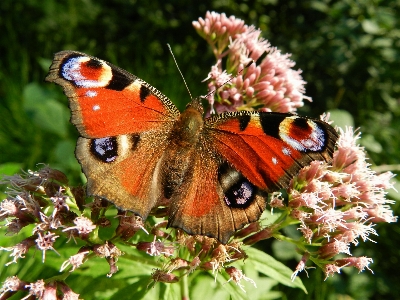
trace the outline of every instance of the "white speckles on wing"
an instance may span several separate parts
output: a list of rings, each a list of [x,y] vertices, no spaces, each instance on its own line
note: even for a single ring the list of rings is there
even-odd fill
[[[92,91],[90,90],[88,91],[84,94],[88,97],[92,98],[97,96],[97,92],[96,91]]]
[[[311,151],[321,151],[325,144],[325,134],[323,130],[318,126],[318,124],[308,119],[307,123],[310,127],[311,131],[307,138],[299,139],[300,137],[292,136],[290,131],[281,129],[279,133],[281,139],[293,148],[297,150],[302,152]]]
[[[325,134],[323,130],[315,123],[310,120],[308,121],[309,125],[313,128],[311,135],[310,133],[310,139],[305,140],[304,143],[302,140],[303,145],[307,147],[309,150],[316,151],[321,151],[323,148],[325,144]]]
[[[285,147],[282,148],[282,153],[287,156],[291,155],[291,150],[289,148]]]

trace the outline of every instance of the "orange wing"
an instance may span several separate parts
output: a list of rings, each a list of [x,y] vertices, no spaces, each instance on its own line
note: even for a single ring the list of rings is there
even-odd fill
[[[100,59],[76,51],[63,51],[56,54],[46,80],[61,85],[70,101],[70,106],[72,113],[71,121],[77,128],[81,136],[89,138],[99,138],[131,133],[138,133],[166,126],[177,119],[180,113],[173,103],[159,91],[142,80],[126,71]]]
[[[304,118],[290,114],[247,112],[236,112],[223,114],[206,120],[196,153],[193,158],[194,162],[192,170],[187,172],[188,176],[171,199],[172,203],[169,221],[169,226],[181,228],[192,234],[200,234],[214,237],[226,244],[233,233],[244,226],[259,219],[266,206],[267,196],[266,192],[270,192],[287,187],[289,182],[303,166],[307,166],[312,160],[320,160],[331,161],[337,134],[331,126],[321,121]]]
[[[281,188],[286,188],[290,180],[303,167],[315,160],[326,161],[331,161],[338,134],[330,125],[322,121],[283,113],[252,112],[242,111],[244,112],[228,113],[208,119],[205,124],[206,132],[210,142],[218,153],[222,156],[256,186],[269,192],[275,191]]]

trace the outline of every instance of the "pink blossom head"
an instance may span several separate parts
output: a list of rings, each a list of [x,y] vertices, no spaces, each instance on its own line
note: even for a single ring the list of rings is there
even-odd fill
[[[269,42],[261,37],[261,31],[252,26],[244,26],[242,21],[232,17],[228,18],[223,14],[214,13],[207,13],[206,18],[193,23],[200,35],[205,38],[212,48],[217,60],[207,78],[209,91],[207,98],[211,106],[209,113],[219,113],[227,111],[260,109],[264,111],[291,112],[304,105],[303,100],[312,100],[305,95],[305,82],[300,75],[302,71],[292,69],[296,63],[289,59],[290,54],[283,54],[276,48],[271,46]],[[226,66],[222,65],[225,60]]]

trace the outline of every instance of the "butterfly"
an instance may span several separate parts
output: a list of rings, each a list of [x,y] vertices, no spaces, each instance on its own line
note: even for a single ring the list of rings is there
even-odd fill
[[[168,206],[168,227],[179,228],[192,235],[198,234],[213,237],[226,244],[234,232],[248,224],[257,221],[266,208],[267,194],[285,188],[302,167],[309,165],[313,160],[331,161],[338,134],[330,125],[322,121],[286,113],[244,111],[223,113],[204,119],[201,100],[197,98],[191,100],[181,114],[171,100],[145,81],[110,63],[83,53],[72,51],[63,51],[56,54],[45,81],[59,84],[68,98],[72,115],[70,120],[76,127],[79,133],[75,154],[87,179],[87,194],[104,198],[114,203],[117,207],[134,212],[145,220],[153,208],[163,205]]]

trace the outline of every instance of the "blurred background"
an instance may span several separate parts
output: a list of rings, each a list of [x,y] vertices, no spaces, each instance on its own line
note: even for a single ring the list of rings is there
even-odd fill
[[[295,69],[302,68],[306,86],[306,94],[314,99],[299,110],[300,114],[316,117],[328,110],[338,125],[359,127],[362,134],[360,142],[367,150],[372,168],[379,172],[384,171],[399,172],[400,165],[400,1],[386,0],[295,1],[257,0],[150,1],[136,0],[0,0],[0,174],[12,174],[21,170],[34,169],[38,163],[45,163],[66,173],[73,182],[80,184],[84,181],[74,155],[77,131],[69,122],[70,114],[66,98],[59,87],[44,81],[54,53],[63,50],[78,50],[111,62],[143,79],[164,93],[181,109],[190,99],[166,45],[170,44],[191,91],[194,96],[205,95],[207,88],[203,81],[215,61],[205,41],[198,36],[191,22],[205,16],[207,10],[234,15],[261,29],[264,37],[284,53],[292,53],[292,58],[296,63]],[[366,271],[358,275],[356,270],[342,270],[342,274],[326,280],[319,269],[309,270],[309,279],[303,272],[300,276],[309,291],[308,295],[299,290],[277,285],[272,289],[283,292],[288,299],[400,299],[400,274],[398,270],[400,253],[400,230],[398,224],[383,224],[375,227],[380,236],[373,237],[376,243],[362,242],[352,254],[374,258],[373,273]],[[272,240],[261,247],[294,269],[298,258],[294,250]],[[399,201],[399,195],[393,190],[387,197]],[[392,206],[398,216],[400,210],[397,202]],[[4,280],[5,272],[0,270],[0,281]],[[0,252],[1,257],[10,253]],[[4,231],[0,231],[0,243]]]

